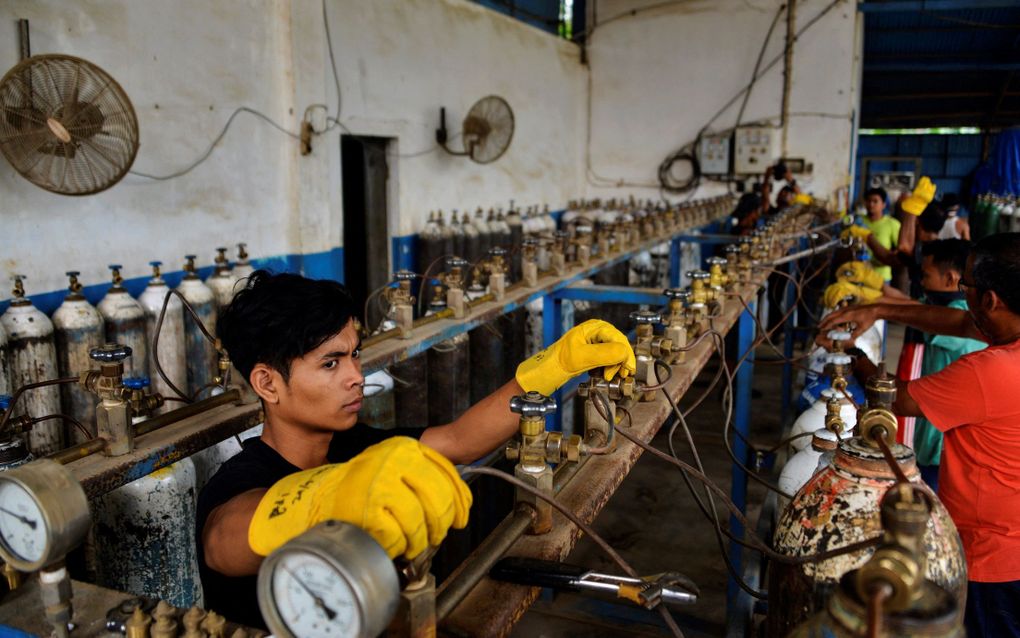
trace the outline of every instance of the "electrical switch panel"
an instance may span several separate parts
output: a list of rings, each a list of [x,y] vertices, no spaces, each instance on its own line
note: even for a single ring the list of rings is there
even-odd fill
[[[779,141],[779,129],[768,127],[753,126],[755,127],[743,127],[736,129],[734,143],[734,173],[739,175],[760,174],[780,156]]]
[[[730,173],[731,140],[729,134],[723,135],[706,135],[701,138],[698,150],[698,159],[702,173],[708,175],[726,175]]]

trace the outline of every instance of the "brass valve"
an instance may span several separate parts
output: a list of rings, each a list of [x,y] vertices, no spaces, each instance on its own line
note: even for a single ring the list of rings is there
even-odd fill
[[[65,273],[69,278],[69,292],[68,299],[82,299],[84,298],[81,292],[83,285],[79,282],[78,277],[81,273],[78,271],[68,271]]]
[[[848,387],[848,381],[847,377],[851,372],[852,360],[850,356],[842,353],[831,353],[826,356],[826,361],[823,371],[831,380],[831,385],[834,390],[841,393]]]
[[[585,399],[585,433],[583,439],[585,444],[597,447],[610,447],[615,445],[615,410],[617,402],[628,400],[635,396],[635,385],[634,377],[621,378],[617,376],[608,381],[604,378],[602,368],[597,368],[589,371],[589,379],[580,383],[576,394]],[[601,404],[607,398],[608,406]]]
[[[709,286],[716,291],[717,299],[722,290],[730,288],[730,280],[724,269],[728,264],[728,259],[716,256],[713,256],[706,259],[706,263],[709,264]]]
[[[507,279],[508,265],[506,261],[507,251],[503,248],[498,246],[489,250],[489,257],[483,265],[488,277],[488,284],[491,292],[496,300],[502,300],[505,294]]]
[[[740,279],[739,270],[739,262],[741,250],[739,244],[730,244],[726,246],[725,251],[727,261],[726,268],[726,273],[730,287],[735,286]]]
[[[831,340],[832,346],[830,352],[835,353],[845,353],[846,345],[852,337],[851,333],[843,330],[830,330],[827,334],[827,338]]]
[[[697,331],[697,326],[692,313],[688,312],[686,304],[691,295],[690,291],[677,288],[670,288],[662,292],[669,300],[667,307],[668,313],[665,318],[666,326],[664,330],[664,336],[670,340],[672,345],[672,354],[666,359],[671,364],[682,362],[685,357],[685,349],[690,339],[692,330]]]
[[[700,270],[696,270],[687,272],[687,276],[691,281],[690,288],[691,290],[690,307],[695,310],[704,310],[708,303],[716,298],[714,292],[708,285],[710,277],[710,273]]]
[[[880,373],[871,377],[866,384],[865,391],[867,402],[866,406],[859,411],[857,427],[859,433],[866,443],[873,446],[878,446],[872,439],[883,438],[890,446],[895,444],[898,424],[895,416],[892,411],[892,406],[895,401],[897,392],[895,379],[887,374],[884,369]]]
[[[665,337],[654,334],[654,326],[663,321],[659,313],[647,310],[639,310],[631,313],[630,318],[636,325],[635,353],[647,355],[657,359],[671,355],[673,350],[671,340]]]
[[[828,397],[826,404],[826,413],[824,421],[824,425],[825,429],[836,434],[838,438],[846,429],[846,424],[841,415],[842,400],[835,395]]]
[[[454,256],[447,259],[447,266],[448,270],[439,277],[448,289],[458,289],[463,290],[465,283],[464,269],[468,266],[468,262],[463,258]]]
[[[856,573],[855,586],[861,599],[867,600],[877,588],[886,588],[887,594],[882,605],[883,611],[890,612],[905,610],[918,600],[922,593],[922,585],[925,579],[925,553],[924,538],[932,506],[929,496],[919,487],[910,483],[900,482],[888,490],[881,500],[880,513],[884,532],[882,543],[873,555]]]

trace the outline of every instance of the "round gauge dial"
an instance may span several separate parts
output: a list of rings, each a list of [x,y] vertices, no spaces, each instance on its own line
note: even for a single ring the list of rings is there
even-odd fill
[[[22,561],[31,562],[39,561],[46,554],[48,539],[47,523],[42,511],[34,498],[22,485],[11,482],[0,482],[0,542],[5,550]]]
[[[342,574],[320,556],[299,552],[288,552],[283,555],[273,572],[272,585],[276,609],[281,619],[295,635],[311,638],[358,636],[361,631],[361,612],[350,584]]]
[[[326,521],[304,532],[269,555],[260,567],[257,586],[260,610],[270,631],[280,638],[372,638],[384,631],[395,613],[400,595],[399,581],[395,567],[385,551],[364,531],[350,524],[337,521]]]
[[[88,501],[83,489],[68,468],[49,459],[40,459],[0,473],[0,557],[20,571],[31,572],[59,560],[83,540],[90,524]]]

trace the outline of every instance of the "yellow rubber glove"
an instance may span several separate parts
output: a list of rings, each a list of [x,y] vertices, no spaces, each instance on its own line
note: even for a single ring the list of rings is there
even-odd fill
[[[831,309],[837,308],[842,302],[847,301],[851,304],[867,304],[872,303],[882,296],[882,292],[869,288],[845,281],[837,281],[826,288],[823,297],[823,302],[826,308]]]
[[[520,364],[516,372],[516,379],[524,391],[535,391],[548,396],[573,377],[597,367],[604,367],[604,378],[609,380],[616,376],[626,377],[636,372],[636,362],[633,350],[626,336],[608,322],[592,319],[572,328],[557,341]]]
[[[875,290],[881,291],[884,283],[884,278],[871,267],[868,263],[861,261],[852,261],[842,264],[836,271],[837,281],[844,281],[869,288]]]
[[[926,176],[922,176],[918,182],[911,195],[904,199],[901,205],[902,211],[916,216],[921,214],[930,202],[933,200],[936,193],[936,185]]]
[[[370,534],[392,558],[402,555],[412,559],[431,545],[439,545],[451,526],[458,529],[466,526],[472,501],[471,492],[451,463],[439,453],[411,438],[394,437],[370,447],[347,463],[326,465],[290,475],[275,483],[260,501],[248,530],[248,542],[253,552],[264,556],[318,523],[328,520],[340,520],[356,525]]]
[[[797,193],[793,199],[793,203],[798,204],[805,205],[809,205],[813,202],[813,198],[809,194]]]
[[[847,227],[841,232],[841,238],[846,239],[851,238],[856,239],[860,239],[865,241],[871,236],[872,232],[870,229],[855,224]]]

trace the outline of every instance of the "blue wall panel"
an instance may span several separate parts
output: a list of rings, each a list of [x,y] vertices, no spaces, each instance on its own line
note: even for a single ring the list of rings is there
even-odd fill
[[[903,157],[905,161],[871,161],[870,171],[913,171],[913,162],[906,159],[919,156],[922,161],[922,173],[932,178],[940,194],[952,192],[960,194],[966,200],[969,195],[969,177],[980,163],[983,144],[980,134],[955,135],[864,135],[859,137],[856,165],[858,177],[862,170],[862,157]]]

